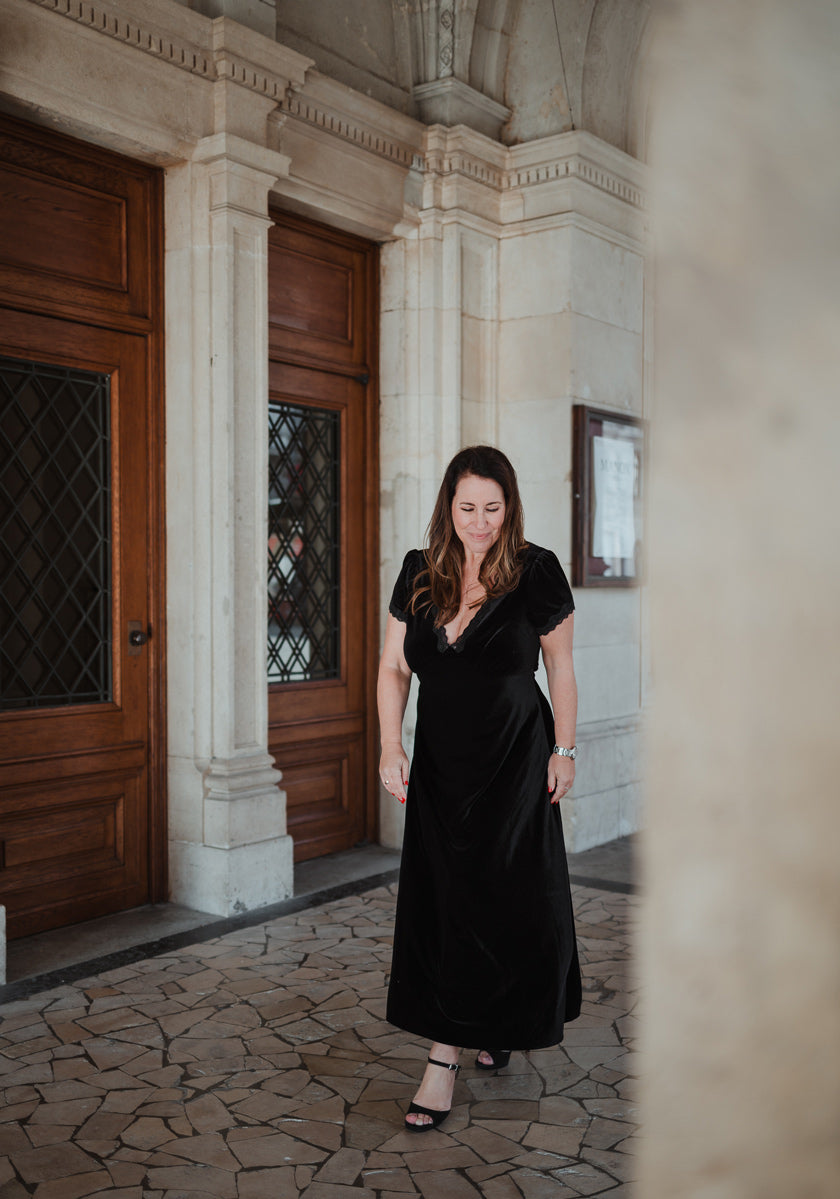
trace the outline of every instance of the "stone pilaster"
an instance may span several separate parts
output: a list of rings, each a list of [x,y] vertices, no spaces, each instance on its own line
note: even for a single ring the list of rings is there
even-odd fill
[[[288,169],[288,158],[231,133],[219,132],[198,141],[189,160],[168,172],[167,209],[168,342],[191,347],[190,355],[180,354],[171,388],[168,459],[170,515],[184,521],[175,562],[170,562],[170,850],[173,899],[225,915],[284,899],[292,890],[292,842],[286,834],[285,799],[267,747],[266,613],[267,472],[267,215],[269,190]],[[182,557],[185,543],[193,547],[188,573]],[[192,440],[193,456],[179,450]],[[264,100],[264,118],[274,105]]]

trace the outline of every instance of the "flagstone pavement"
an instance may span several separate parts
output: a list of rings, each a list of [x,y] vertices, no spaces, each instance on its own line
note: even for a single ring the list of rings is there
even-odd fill
[[[428,1045],[384,1022],[385,997],[397,882],[222,935],[0,1005],[0,1199],[81,1199],[88,1194],[133,1199],[407,1199],[545,1199],[605,1195],[626,1199],[633,1176],[636,1109],[631,1051],[636,1030],[634,981],[629,972],[629,940],[638,897],[592,886],[573,886],[584,981],[583,1012],[558,1048],[514,1054],[508,1069],[487,1075],[473,1068],[474,1053],[463,1052],[451,1115],[442,1129],[412,1134],[403,1130],[403,1115],[421,1077]]]

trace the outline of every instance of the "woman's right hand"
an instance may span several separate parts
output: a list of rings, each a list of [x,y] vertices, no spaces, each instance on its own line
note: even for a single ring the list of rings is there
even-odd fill
[[[380,762],[379,771],[380,779],[388,791],[398,799],[400,803],[404,804],[406,800],[407,788],[409,773],[409,762],[401,744],[383,746]]]

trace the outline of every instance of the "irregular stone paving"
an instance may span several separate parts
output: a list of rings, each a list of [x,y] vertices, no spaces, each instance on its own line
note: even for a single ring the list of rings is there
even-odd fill
[[[634,985],[628,974],[629,925],[638,898],[580,886],[574,890],[585,991],[582,1017],[568,1028],[563,1047],[515,1054],[505,1072],[484,1075],[473,1068],[474,1054],[464,1052],[451,1115],[442,1129],[414,1135],[403,1130],[403,1116],[423,1070],[427,1046],[383,1019],[396,890],[396,883],[101,974],[94,978],[0,1006],[0,1199],[79,1199],[90,1194],[132,1199],[407,1199],[560,1199],[567,1196],[629,1196],[635,1126],[630,1048],[635,1034]]]

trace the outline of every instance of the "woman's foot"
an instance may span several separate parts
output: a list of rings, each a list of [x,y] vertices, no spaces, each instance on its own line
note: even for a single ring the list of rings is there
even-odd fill
[[[459,1051],[457,1047],[434,1043],[431,1047],[428,1061],[422,1082],[413,1100],[414,1105],[445,1114],[451,1109],[456,1073],[456,1069],[446,1069],[433,1063],[438,1062],[453,1066],[457,1065]],[[409,1112],[405,1118],[406,1125],[410,1127],[422,1128],[436,1123],[435,1118],[426,1112]]]
[[[476,1058],[475,1064],[477,1068],[484,1070],[502,1069],[508,1065],[512,1050],[505,1050],[492,1049],[490,1050],[481,1050]]]

